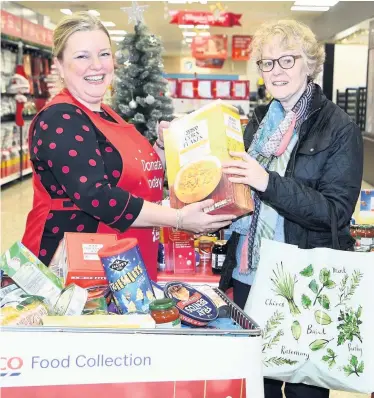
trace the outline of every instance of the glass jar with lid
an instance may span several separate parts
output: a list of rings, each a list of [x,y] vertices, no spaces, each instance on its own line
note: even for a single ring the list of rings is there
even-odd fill
[[[151,316],[155,320],[156,324],[156,328],[180,328],[181,326],[180,315],[179,310],[175,307],[173,299],[168,298],[159,299],[155,300],[151,303],[149,307]]]

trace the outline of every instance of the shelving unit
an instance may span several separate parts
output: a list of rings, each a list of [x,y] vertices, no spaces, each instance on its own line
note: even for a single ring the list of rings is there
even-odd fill
[[[366,111],[367,91],[366,87],[359,87],[357,88],[347,88],[346,90],[342,91],[337,90],[337,105],[343,109],[352,119],[360,128],[361,131],[364,132],[366,123]]]

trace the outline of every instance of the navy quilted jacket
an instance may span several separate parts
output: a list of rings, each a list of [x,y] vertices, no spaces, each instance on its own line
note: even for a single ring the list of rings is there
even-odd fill
[[[284,177],[279,176],[276,172],[269,172],[269,183],[265,192],[259,193],[261,200],[273,207],[284,219],[285,242],[304,248],[326,247],[345,250],[351,249],[354,241],[349,232],[349,224],[360,192],[363,172],[363,140],[359,128],[342,109],[327,99],[317,84],[310,115],[300,127],[299,140],[293,151]],[[226,290],[230,285],[232,271],[236,265],[235,254],[238,237],[235,232],[229,242],[228,252],[221,279],[220,288]],[[259,106],[254,110],[254,114],[244,133],[245,147],[248,148],[261,121],[267,112],[268,106]]]

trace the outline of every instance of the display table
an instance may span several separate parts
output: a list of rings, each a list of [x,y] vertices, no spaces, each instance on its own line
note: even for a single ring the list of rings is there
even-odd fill
[[[133,398],[241,398],[250,397],[263,398],[262,355],[262,345],[261,332],[257,325],[226,297],[217,291],[230,307],[230,315],[243,329],[239,330],[187,329],[94,329],[31,327],[4,327],[0,330],[2,342],[1,349],[1,398],[100,398],[104,397]]]

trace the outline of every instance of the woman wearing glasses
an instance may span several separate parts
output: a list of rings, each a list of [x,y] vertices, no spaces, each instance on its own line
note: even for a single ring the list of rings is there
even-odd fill
[[[233,285],[234,301],[243,309],[259,262],[261,238],[265,238],[292,244],[304,248],[326,247],[345,250],[351,250],[354,242],[349,232],[350,221],[361,187],[363,163],[363,150],[360,130],[340,108],[326,98],[321,88],[312,81],[321,71],[325,56],[324,51],[309,28],[295,21],[280,21],[276,23],[263,25],[254,36],[252,56],[256,59],[259,70],[267,89],[275,99],[268,105],[256,108],[253,116],[244,133],[247,153],[233,153],[241,160],[231,161],[224,165],[225,173],[232,174],[231,181],[248,184],[252,189],[255,209],[252,215],[238,220],[231,227],[232,232],[219,288],[226,290]],[[285,388],[287,398],[324,398],[329,396],[329,390],[302,384],[286,384]],[[282,382],[265,379],[265,398],[282,398]]]

